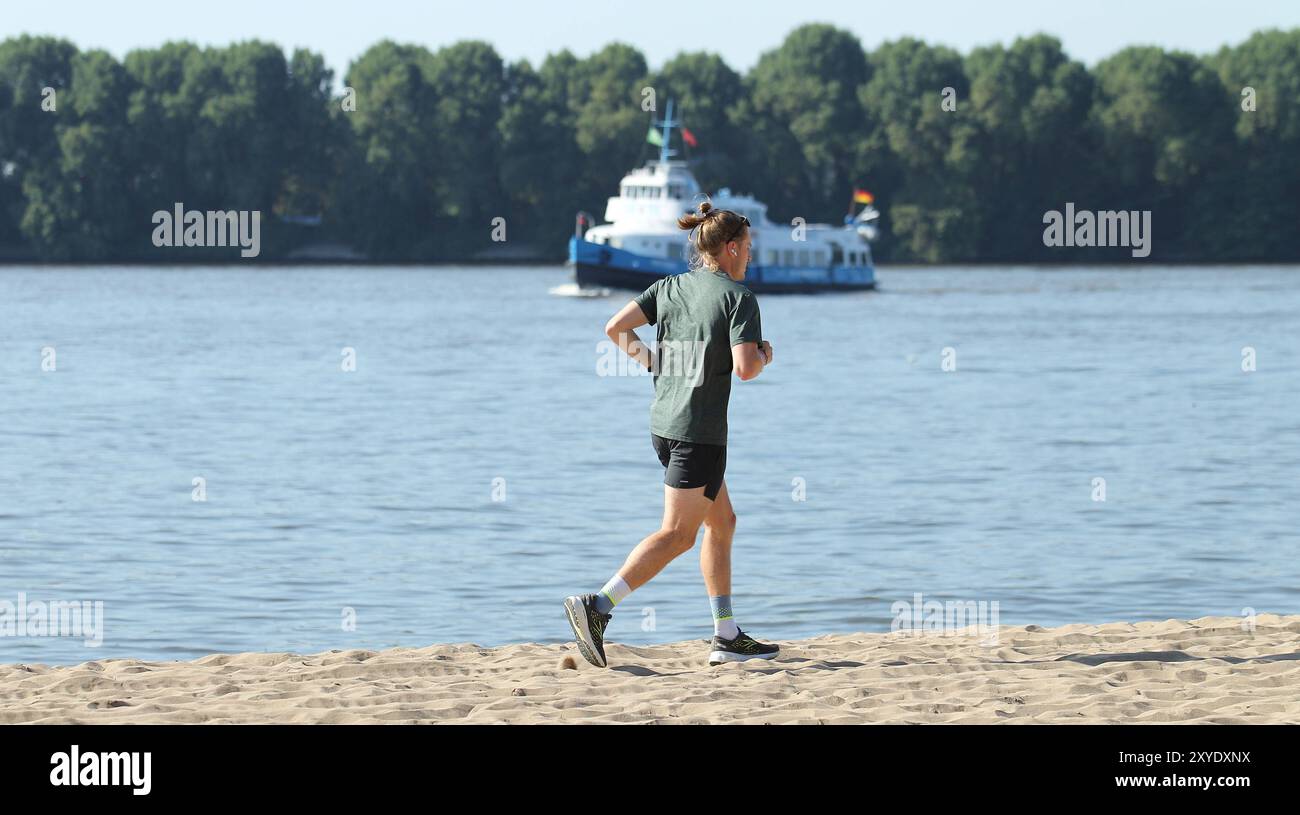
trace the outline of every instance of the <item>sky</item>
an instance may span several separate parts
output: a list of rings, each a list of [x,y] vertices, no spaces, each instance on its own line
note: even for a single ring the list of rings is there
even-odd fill
[[[616,40],[638,47],[654,69],[682,50],[719,53],[729,65],[743,73],[765,52],[777,46],[791,29],[806,22],[825,22],[852,31],[868,49],[905,35],[967,52],[974,46],[1011,42],[1015,37],[1044,31],[1061,38],[1068,54],[1090,65],[1130,44],[1151,44],[1203,54],[1242,40],[1258,29],[1300,27],[1300,0],[954,0],[840,1],[738,0],[734,2],[667,2],[515,0],[453,0],[449,2],[370,0],[362,3],[333,0],[225,0],[213,3],[179,0],[5,0],[0,19],[0,39],[23,33],[57,35],[71,40],[80,48],[100,47],[120,58],[133,49],[181,39],[213,46],[254,38],[275,42],[289,50],[300,45],[322,54],[339,79],[349,62],[384,37],[435,48],[466,39],[486,40],[508,61],[527,58],[536,66],[548,54],[566,48],[583,57]]]

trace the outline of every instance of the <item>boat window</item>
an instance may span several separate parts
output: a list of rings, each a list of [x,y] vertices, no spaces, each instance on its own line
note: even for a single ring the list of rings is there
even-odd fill
[[[798,262],[800,266],[807,266],[809,263],[809,252],[805,248],[798,251]]]
[[[844,260],[842,247],[836,243],[831,243],[831,264],[837,266],[843,265]]]
[[[794,250],[788,249],[783,252],[784,265],[789,266],[794,266]]]

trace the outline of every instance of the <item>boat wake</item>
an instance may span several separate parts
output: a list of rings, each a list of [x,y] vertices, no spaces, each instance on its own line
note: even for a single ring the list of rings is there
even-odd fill
[[[590,298],[607,297],[611,295],[611,290],[607,288],[584,288],[573,282],[555,286],[549,289],[549,295],[561,297],[575,297]]]

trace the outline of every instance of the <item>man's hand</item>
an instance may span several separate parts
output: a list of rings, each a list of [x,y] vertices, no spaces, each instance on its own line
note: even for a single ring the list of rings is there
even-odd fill
[[[764,364],[771,364],[773,357],[773,350],[771,344],[766,341],[760,341],[758,349],[764,360]]]

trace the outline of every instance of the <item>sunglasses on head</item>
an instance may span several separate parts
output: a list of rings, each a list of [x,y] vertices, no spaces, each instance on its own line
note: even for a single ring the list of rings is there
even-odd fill
[[[747,217],[742,215],[737,215],[740,219],[741,223],[726,240],[724,243],[730,242],[736,239],[743,231],[745,229],[750,227],[750,223]]]

